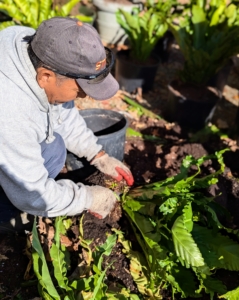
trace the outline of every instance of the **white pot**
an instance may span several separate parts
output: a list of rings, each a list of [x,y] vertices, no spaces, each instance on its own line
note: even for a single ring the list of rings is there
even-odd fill
[[[96,28],[103,42],[109,44],[116,44],[114,45],[124,44],[127,37],[124,31],[120,26],[117,21],[115,13],[120,8],[128,12],[131,12],[133,7],[139,6],[132,3],[132,2],[128,1],[123,4],[115,1],[105,0],[93,0],[93,5],[97,8],[96,24]]]

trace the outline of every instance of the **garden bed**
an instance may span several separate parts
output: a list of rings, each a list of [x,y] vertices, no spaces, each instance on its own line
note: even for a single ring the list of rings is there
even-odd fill
[[[224,174],[220,176],[218,184],[208,192],[213,196],[218,195],[217,201],[229,210],[233,218],[226,225],[234,229],[239,229],[239,180],[239,151],[234,140],[211,131],[205,131],[200,134],[193,134],[188,129],[182,128],[178,125],[161,120],[147,117],[143,115],[139,117],[135,110],[130,109],[121,99],[117,98],[111,102],[101,102],[102,106],[117,110],[128,110],[126,115],[130,122],[130,127],[144,135],[147,139],[139,137],[127,137],[125,145],[125,162],[130,168],[135,179],[135,186],[158,181],[179,173],[182,160],[189,154],[197,158],[228,147],[233,150],[224,154],[226,167]],[[36,281],[32,276],[31,286],[23,280],[29,259],[23,253],[26,241],[26,236],[0,236],[0,299],[20,299],[28,300],[38,296]],[[131,231],[128,221],[122,214],[119,207],[114,214],[103,220],[99,220],[87,213],[84,215],[83,224],[84,239],[90,239],[94,241],[91,247],[103,244],[107,238],[106,234],[112,232],[112,227],[126,233],[126,238],[132,242],[136,248],[140,249],[134,235]],[[133,293],[138,292],[129,270],[129,261],[123,252],[121,243],[117,243],[114,247],[110,256],[104,259],[103,267],[109,263],[114,262],[107,270],[107,285],[112,289],[117,289],[119,283]],[[179,60],[173,60],[178,57],[179,53],[173,52],[169,61],[162,66],[158,73],[158,80],[155,84],[155,89],[141,98],[141,103],[147,107],[151,106],[152,111],[159,113],[163,111],[164,103],[167,99],[166,85],[175,75],[180,66]],[[219,271],[217,275],[225,284],[229,290],[236,288],[239,284],[239,276],[238,272]],[[77,228],[67,247],[71,250],[72,263],[77,265],[77,259],[74,254],[78,248],[74,247],[77,243]],[[86,180],[86,183],[104,185],[107,180],[98,172]],[[216,166],[209,162],[204,164],[202,170],[203,174],[208,174],[213,171]],[[164,299],[172,300],[171,291],[162,290]],[[77,227],[79,221],[76,217],[72,223]],[[204,295],[202,299],[210,299],[209,295]],[[235,74],[232,74],[232,81],[235,82]],[[87,103],[80,102],[82,106],[86,107]],[[180,299],[176,294],[175,299]],[[156,101],[160,94],[160,100]]]
[[[145,134],[159,137],[163,140],[158,143],[148,141],[135,137],[127,138],[125,148],[125,161],[130,167],[133,173],[136,186],[146,183],[158,181],[174,175],[178,173],[180,168],[182,159],[187,155],[192,154],[196,159],[206,154],[226,147],[225,142],[221,141],[217,136],[211,136],[209,140],[204,143],[196,142],[190,142],[185,133],[178,125],[171,125],[161,120],[154,120],[141,117],[136,123],[135,121],[130,125],[138,130],[141,125],[144,127],[141,131]],[[37,295],[37,289],[35,285],[28,287],[21,287],[21,283],[24,283],[23,277],[28,261],[27,257],[23,255],[23,250],[25,246],[26,238],[21,236],[9,237],[0,236],[0,253],[8,258],[7,260],[2,260],[0,264],[0,278],[1,288],[5,293],[13,298],[8,299],[31,299]],[[238,176],[239,169],[236,163],[239,159],[239,152],[228,152],[225,156],[227,168],[225,174],[221,177],[219,190],[215,190],[217,194],[222,193],[218,200],[223,205],[231,211],[234,219],[230,225],[234,229],[239,227],[239,218],[237,218],[239,211],[239,182],[233,175]],[[111,232],[111,228],[115,228],[127,232],[127,236],[131,241],[136,243],[134,236],[128,229],[130,227],[126,218],[121,216],[120,211],[116,215],[107,218],[103,220],[99,220],[87,213],[84,218],[84,239],[93,239],[95,245],[99,245],[104,243],[106,239],[106,234]],[[118,242],[107,260],[114,261],[113,265],[107,272],[108,283],[111,288],[118,283],[126,287],[132,292],[137,292],[137,288],[129,272],[129,262],[122,251],[122,247]],[[239,285],[239,277],[238,272],[234,272],[234,276],[225,271],[220,271],[219,277],[232,289]],[[105,179],[101,173],[97,172],[87,179],[85,183],[105,185]],[[164,295],[164,299],[171,299],[170,291],[163,291]],[[213,166],[208,164],[204,168],[207,173]],[[207,295],[202,299],[211,299]]]

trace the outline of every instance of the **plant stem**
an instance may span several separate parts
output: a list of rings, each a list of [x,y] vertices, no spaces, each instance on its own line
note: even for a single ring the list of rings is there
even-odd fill
[[[163,119],[160,116],[145,108],[136,102],[132,99],[128,97],[125,95],[122,96],[122,97],[125,102],[134,107],[140,110],[144,115],[154,119]]]

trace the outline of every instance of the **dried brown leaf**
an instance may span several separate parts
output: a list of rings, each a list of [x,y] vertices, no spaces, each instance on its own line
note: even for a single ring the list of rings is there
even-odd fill
[[[2,254],[0,254],[0,261],[1,261],[9,259],[8,257]]]

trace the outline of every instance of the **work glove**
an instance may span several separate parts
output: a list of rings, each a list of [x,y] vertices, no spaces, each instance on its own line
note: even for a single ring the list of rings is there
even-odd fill
[[[110,156],[106,153],[102,151],[96,155],[91,162],[92,166],[93,165],[99,170],[103,173],[110,176],[116,180],[116,181],[120,181],[124,178],[128,185],[133,185],[134,181],[134,179],[131,172],[122,162],[115,158]]]
[[[111,213],[115,206],[117,201],[116,196],[110,189],[99,186],[85,186],[88,194],[89,194],[92,200],[91,206],[89,207],[88,212],[100,219],[104,219],[107,215]]]

